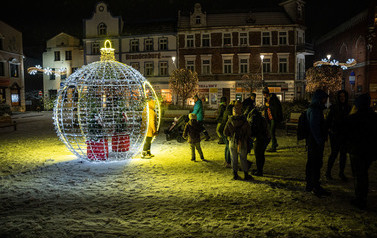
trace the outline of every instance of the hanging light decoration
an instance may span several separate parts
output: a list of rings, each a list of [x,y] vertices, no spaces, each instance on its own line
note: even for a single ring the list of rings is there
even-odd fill
[[[79,157],[95,161],[104,161],[121,160],[131,158],[139,153],[145,141],[148,127],[149,118],[148,112],[148,101],[153,99],[156,103],[157,125],[157,130],[160,124],[161,112],[157,96],[151,85],[138,71],[131,67],[115,60],[114,50],[111,46],[111,42],[107,40],[104,48],[101,48],[101,60],[82,67],[68,77],[58,93],[54,109],[54,121],[57,134],[70,150]]]

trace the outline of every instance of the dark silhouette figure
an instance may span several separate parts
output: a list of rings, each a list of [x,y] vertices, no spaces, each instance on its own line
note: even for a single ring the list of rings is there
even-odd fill
[[[280,101],[274,93],[270,93],[268,88],[264,88],[262,92],[263,92],[265,102],[265,106],[264,117],[267,119],[269,126],[271,138],[271,148],[267,151],[272,152],[276,152],[278,145],[276,137],[276,129],[277,125],[281,122],[283,118],[282,113],[282,107]]]
[[[340,90],[337,94],[337,98],[336,103],[331,106],[327,119],[327,125],[329,129],[329,134],[331,149],[331,153],[328,159],[327,169],[326,174],[327,179],[332,180],[331,171],[333,167],[335,161],[339,153],[339,177],[344,181],[348,180],[344,173],[346,163],[347,155],[345,141],[345,119],[348,115],[351,109],[348,103],[348,93],[344,90]]]
[[[370,97],[367,93],[359,96],[356,100],[349,117],[347,117],[346,122],[347,134],[346,138],[347,142],[347,150],[350,155],[351,164],[355,185],[355,199],[351,201],[352,205],[360,209],[366,209],[367,205],[367,197],[369,184],[368,175],[368,170],[372,162],[376,160],[377,156],[375,151],[377,147],[377,115],[370,107]]]
[[[208,131],[205,129],[204,124],[204,115],[202,101],[200,100],[198,95],[195,95],[194,98],[195,104],[192,113],[196,115],[198,123],[203,127],[203,131],[202,131],[205,136],[205,140],[208,141],[210,140],[210,137]]]
[[[236,101],[231,101],[224,112],[221,124],[219,129],[221,132],[224,140],[225,146],[225,153],[224,151],[225,158],[225,162],[224,166],[228,168],[231,168],[231,159],[229,146],[229,142],[227,138],[224,134],[223,132],[226,124],[228,120],[232,115],[233,109],[235,102]]]
[[[183,138],[187,139],[187,140],[190,145],[191,153],[191,159],[192,161],[196,161],[195,149],[197,150],[200,156],[201,160],[205,161],[203,154],[200,144],[201,138],[200,139],[200,134],[203,129],[202,125],[196,120],[196,115],[190,112],[189,117],[189,121],[185,126],[185,128],[183,134]]]
[[[227,104],[227,98],[225,97],[221,97],[220,102],[220,104],[217,113],[216,122],[217,120],[217,125],[216,132],[219,138],[218,144],[225,144],[224,139],[224,137],[222,133],[221,126],[225,110],[226,110]]]
[[[242,108],[243,114],[247,116],[255,107],[256,94],[251,92],[250,97],[246,98],[242,103]]]
[[[323,164],[323,158],[324,146],[327,136],[326,127],[323,112],[328,95],[322,90],[317,90],[314,95],[307,111],[307,116],[309,127],[309,135],[307,139],[307,145],[308,149],[307,153],[306,176],[306,191],[313,192],[317,197],[327,196],[331,194],[331,193],[320,186],[320,171]]]

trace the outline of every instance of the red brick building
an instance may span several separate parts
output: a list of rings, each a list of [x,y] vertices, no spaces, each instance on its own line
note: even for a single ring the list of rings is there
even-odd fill
[[[340,62],[345,62],[349,59],[353,58],[358,62],[355,66],[343,71],[343,83],[342,88],[346,89],[350,94],[352,98],[363,93],[370,92],[372,99],[376,104],[377,100],[377,49],[376,32],[377,18],[376,5],[372,3],[369,8],[363,11],[342,24],[316,41],[315,52],[315,60],[319,60],[326,57],[326,55],[331,54],[332,58],[337,60]],[[355,83],[352,85],[352,79],[355,78]],[[351,84],[350,82],[350,76],[354,75],[355,77],[351,77]]]
[[[313,53],[305,47],[304,2],[300,0],[290,0],[282,2],[273,9],[248,9],[244,12],[206,13],[202,9],[200,4],[195,4],[193,12],[187,13],[179,13],[177,38],[178,42],[178,67],[191,69],[199,74],[199,90],[201,95],[210,106],[217,106],[220,97],[225,96],[231,100],[237,99],[242,100],[249,94],[244,87],[245,79],[242,79],[244,75],[262,75],[262,69],[264,83],[283,100],[291,100],[303,96],[303,83],[305,68],[305,55]],[[265,56],[262,63],[261,55]]]

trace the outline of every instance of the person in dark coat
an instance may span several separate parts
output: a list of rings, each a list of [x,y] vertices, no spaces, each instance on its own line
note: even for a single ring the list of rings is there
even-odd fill
[[[340,154],[339,159],[339,177],[344,181],[348,180],[344,173],[346,163],[347,155],[345,141],[345,119],[348,115],[351,109],[348,103],[348,94],[345,90],[341,90],[337,92],[337,98],[336,103],[331,106],[326,122],[329,129],[329,134],[331,149],[331,153],[328,159],[327,169],[326,174],[327,179],[332,180],[331,171],[338,154]]]
[[[209,134],[206,129],[205,130],[203,119],[204,121],[204,115],[202,101],[200,100],[198,95],[195,95],[194,98],[195,104],[192,113],[196,115],[198,123],[202,126],[203,130],[204,131],[202,131],[205,136],[205,140],[208,141],[210,140],[210,138]]]
[[[280,101],[274,93],[270,93],[268,87],[264,88],[262,92],[264,96],[265,106],[264,115],[268,122],[271,138],[271,148],[267,151],[272,152],[276,152],[276,147],[277,149],[278,145],[276,137],[276,129],[277,125],[281,122],[283,118],[282,113],[282,107]]]
[[[216,132],[219,138],[219,140],[218,144],[225,144],[224,139],[224,137],[222,133],[221,126],[225,110],[226,110],[227,105],[227,98],[223,96],[220,100],[220,104],[217,113],[217,118],[216,116],[217,125]]]
[[[229,118],[232,116],[234,104],[235,104],[235,101],[231,101],[227,107],[226,108],[224,112],[220,128],[219,129],[222,133],[225,145],[225,162],[224,166],[227,168],[231,168],[231,159],[229,146],[229,142],[227,138],[223,133],[225,126]]]
[[[307,139],[307,145],[308,149],[307,152],[306,175],[306,191],[309,191],[319,197],[332,195],[331,193],[320,186],[320,171],[323,164],[323,157],[324,147],[327,136],[326,124],[325,123],[323,111],[325,107],[326,100],[328,96],[323,90],[316,90],[314,95],[307,111],[307,116],[309,127],[309,135]]]
[[[242,103],[242,108],[243,114],[247,116],[255,107],[256,94],[251,92],[250,97],[246,98]]]
[[[187,140],[190,145],[191,153],[191,159],[192,161],[196,161],[195,149],[197,150],[200,156],[201,160],[205,161],[202,150],[200,145],[201,137],[200,139],[200,134],[203,129],[202,125],[196,120],[196,115],[190,112],[189,117],[190,121],[186,123],[183,134],[183,138]]]
[[[371,109],[370,104],[371,100],[369,94],[364,94],[356,98],[354,106],[350,114],[346,119],[345,125],[347,129],[346,136],[346,140],[347,150],[350,155],[351,164],[355,185],[355,194],[356,198],[351,201],[352,205],[360,209],[366,209],[367,205],[367,197],[369,184],[368,175],[368,170],[371,165],[371,163],[377,159],[377,155],[375,151],[377,147],[377,114]]]
[[[228,138],[229,142],[229,146],[231,155],[231,162],[233,170],[233,179],[237,180],[240,179],[237,172],[238,170],[238,158],[240,158],[241,163],[241,167],[244,173],[244,180],[250,180],[254,178],[248,174],[249,164],[247,160],[247,150],[249,138],[251,137],[251,129],[249,124],[246,118],[242,113],[242,104],[237,101],[234,106],[233,111],[233,116],[229,118],[224,129],[224,135]]]

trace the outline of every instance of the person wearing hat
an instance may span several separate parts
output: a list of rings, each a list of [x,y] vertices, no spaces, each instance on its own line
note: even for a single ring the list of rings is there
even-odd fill
[[[202,126],[203,130],[204,131],[202,131],[205,136],[205,140],[208,141],[210,140],[210,137],[206,129],[205,129],[203,120],[204,118],[203,108],[202,101],[200,100],[198,95],[195,95],[194,98],[195,103],[194,108],[192,113],[196,115],[198,123]]]
[[[266,151],[271,152],[276,152],[276,147],[277,149],[278,145],[276,137],[276,127],[283,119],[282,111],[282,107],[280,101],[277,97],[275,93],[270,93],[268,88],[266,86],[262,91],[262,92],[264,96],[264,104],[265,106],[264,115],[268,122],[271,138],[271,148]]]
[[[368,177],[368,170],[372,162],[376,160],[377,156],[375,151],[377,147],[377,114],[370,108],[371,100],[369,94],[362,94],[356,99],[350,114],[346,119],[345,127],[346,128],[346,147],[350,157],[351,165],[354,178],[355,188],[355,199],[351,200],[351,205],[363,210],[367,208],[367,197],[369,184]]]
[[[247,151],[249,139],[251,136],[251,130],[250,126],[245,117],[242,113],[242,106],[241,102],[237,101],[233,108],[233,116],[230,117],[224,129],[224,135],[228,138],[231,158],[231,162],[233,170],[233,179],[236,180],[240,179],[238,172],[238,156],[241,162],[241,167],[244,173],[244,180],[251,180],[254,178],[248,174],[249,164],[247,160]]]
[[[255,93],[251,93],[250,95],[251,96],[247,98],[242,102],[242,106],[243,114],[247,116],[255,107],[256,94]]]
[[[191,159],[192,161],[196,161],[195,149],[197,150],[200,156],[201,160],[205,161],[202,150],[200,145],[201,137],[200,139],[200,134],[203,129],[203,128],[197,120],[197,116],[193,113],[189,113],[189,122],[186,123],[183,134],[183,138],[187,139],[188,142],[190,146],[191,152]]]
[[[227,99],[224,95],[222,98],[221,96],[220,103],[219,108],[218,108],[216,120],[217,122],[216,132],[219,138],[219,140],[218,144],[225,144],[221,129],[221,125],[223,118],[223,116],[227,106]]]

